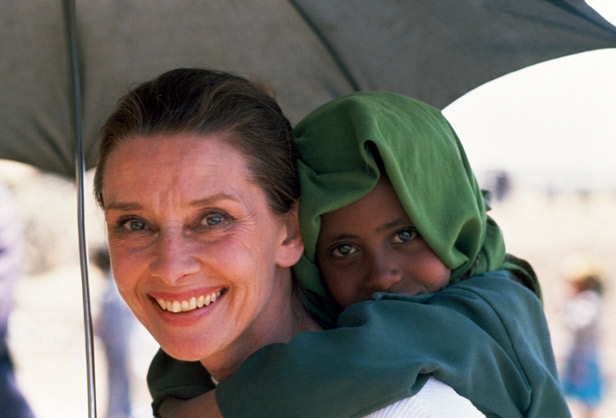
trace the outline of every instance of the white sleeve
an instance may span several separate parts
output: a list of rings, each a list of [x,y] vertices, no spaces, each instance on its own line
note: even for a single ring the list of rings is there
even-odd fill
[[[480,411],[475,408],[469,400],[456,393],[451,387],[436,379],[431,377],[417,394],[413,396],[399,401],[371,414],[366,416],[366,418],[473,418],[486,417]]]

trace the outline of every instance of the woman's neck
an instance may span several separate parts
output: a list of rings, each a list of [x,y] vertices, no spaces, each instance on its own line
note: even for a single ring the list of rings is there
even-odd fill
[[[292,289],[289,274],[288,283],[281,291],[283,296],[275,299],[272,304],[256,319],[254,324],[230,346],[220,352],[200,361],[215,379],[219,381],[223,380],[235,372],[247,358],[260,348],[273,343],[288,343],[297,335],[306,331],[321,331],[322,329],[307,313],[298,297]]]

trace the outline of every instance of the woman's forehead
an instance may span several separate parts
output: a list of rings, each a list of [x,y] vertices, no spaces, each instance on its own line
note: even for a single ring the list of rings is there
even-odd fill
[[[245,159],[243,155],[225,142],[215,137],[174,136],[163,138],[139,138],[119,144],[110,154],[106,164],[103,192],[106,202],[110,203],[109,199],[120,198],[125,199],[136,193],[168,191],[191,193],[197,193],[199,189],[211,190],[216,193],[229,189],[248,188],[248,178]]]

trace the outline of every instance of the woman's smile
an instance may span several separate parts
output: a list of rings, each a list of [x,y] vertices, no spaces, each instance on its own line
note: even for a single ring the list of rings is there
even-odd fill
[[[200,321],[209,320],[210,315],[215,315],[215,311],[220,308],[225,302],[225,298],[228,294],[228,288],[210,293],[202,293],[198,296],[193,296],[189,298],[175,298],[171,297],[161,298],[151,298],[151,303],[155,311],[158,311],[159,320],[169,326],[180,331],[183,328],[190,329],[199,325]]]
[[[201,294],[197,297],[193,296],[189,299],[176,300],[172,300],[160,298],[154,298],[162,310],[175,313],[188,312],[207,306],[215,302],[223,294],[223,290],[220,291],[209,293],[205,295]]]

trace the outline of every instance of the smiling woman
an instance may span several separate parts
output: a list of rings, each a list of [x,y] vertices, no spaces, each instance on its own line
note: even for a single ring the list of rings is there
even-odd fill
[[[289,123],[271,97],[245,80],[222,73],[207,71],[178,70],[167,74],[151,85],[145,85],[125,97],[102,130],[101,157],[95,180],[97,198],[105,213],[113,271],[120,292],[134,313],[167,353],[180,360],[201,362],[215,379],[222,380],[235,371],[247,356],[261,346],[276,342],[287,342],[300,331],[320,329],[303,309],[293,290],[290,268],[301,256],[303,246],[298,230],[296,201],[298,194],[297,178]],[[269,148],[268,156],[246,156],[246,150]],[[160,97],[165,104],[159,112],[153,112]],[[145,99],[151,100],[149,109],[142,107]],[[185,106],[189,98],[199,106]],[[279,170],[269,169],[278,162]]]
[[[121,293],[135,314],[167,352],[178,359],[193,361],[200,360],[217,380],[223,379],[241,363],[242,357],[220,355],[225,352],[234,353],[265,343],[289,341],[297,332],[305,330],[292,321],[274,326],[277,315],[294,318],[289,269],[297,260],[303,248],[297,234],[296,218],[293,213],[285,217],[275,214],[269,207],[265,192],[252,181],[243,156],[219,136],[171,135],[152,138],[139,137],[123,143],[108,155],[103,193],[110,248],[114,262],[113,270]]]

